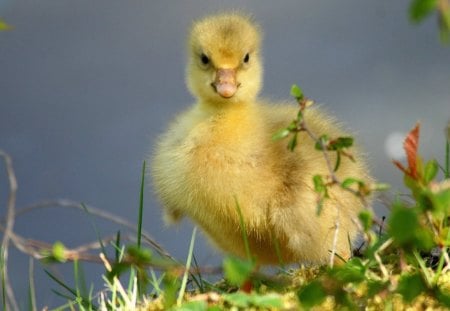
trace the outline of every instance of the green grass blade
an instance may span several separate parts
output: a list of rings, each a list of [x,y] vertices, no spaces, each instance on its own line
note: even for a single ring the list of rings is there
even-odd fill
[[[78,296],[82,296],[84,297],[88,295],[87,287],[86,282],[85,276],[82,264],[77,260],[75,260],[73,264],[74,264],[74,272],[75,288],[77,292]]]
[[[193,251],[194,247],[196,234],[197,230],[197,227],[194,227],[190,242],[188,255],[186,263],[185,271],[183,277],[177,301],[177,305],[180,306],[182,303],[183,298],[187,283],[190,268],[193,255]]]
[[[69,300],[80,300],[80,303],[85,307],[89,307],[89,310],[97,310],[97,308],[96,307],[92,305],[92,302],[84,297],[78,295],[76,289],[71,288],[62,281],[55,276],[50,272],[48,270],[44,269],[44,271],[49,277],[66,290],[73,296],[71,297],[69,296],[53,290],[52,291],[59,296],[60,296]]]
[[[62,281],[60,280],[50,272],[48,270],[44,269],[44,272],[54,281],[59,285],[65,289],[75,297],[77,296],[77,294],[75,290],[71,288]]]
[[[34,279],[34,262],[32,257],[30,257],[29,262],[29,310],[31,311],[35,311],[37,310],[36,303],[36,297]]]
[[[446,165],[445,170],[445,178],[448,179],[450,178],[450,139],[447,139],[446,142],[446,154],[445,161]]]
[[[162,276],[158,279],[155,273],[153,268],[150,268],[151,284],[153,287],[153,291],[159,296],[161,295],[162,291],[160,287],[160,285],[162,281],[163,276]]]
[[[106,255],[106,250],[101,238],[101,236],[99,233],[99,231],[95,223],[92,218],[93,216],[90,212],[87,207],[84,203],[81,203],[81,205],[85,212],[90,216],[89,218],[96,234],[96,237],[100,244],[101,249],[102,253]]]
[[[120,249],[121,235],[120,230],[119,230],[116,235],[116,238],[114,246],[115,252],[115,261],[118,262],[120,261],[121,255],[121,247]]]
[[[141,183],[140,192],[139,208],[138,227],[137,238],[137,242],[139,249],[141,246],[142,228],[143,208],[144,195],[145,175],[146,163],[144,160],[142,167]]]
[[[197,260],[195,255],[193,255],[193,259],[195,268],[197,271],[198,279],[197,276],[193,273],[191,273],[191,277],[192,279],[200,290],[200,291],[202,294],[205,290],[204,281],[201,274]]]
[[[6,293],[6,280],[5,275],[6,275],[5,271],[6,267],[5,266],[4,249],[3,244],[0,249],[0,272],[1,276],[2,292],[2,304],[3,310],[7,310],[6,306],[7,302]]]

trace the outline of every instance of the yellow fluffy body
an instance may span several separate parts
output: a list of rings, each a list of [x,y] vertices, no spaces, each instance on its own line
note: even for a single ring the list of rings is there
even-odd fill
[[[316,215],[317,195],[314,191],[312,179],[315,174],[329,175],[322,153],[314,149],[314,141],[304,133],[299,134],[297,147],[293,153],[286,148],[287,140],[274,142],[271,138],[276,131],[290,123],[299,109],[294,105],[270,103],[256,98],[261,86],[260,32],[249,17],[233,13],[226,13],[207,17],[194,23],[189,38],[188,50],[187,85],[198,101],[189,109],[178,116],[158,142],[152,162],[152,172],[155,191],[163,204],[166,220],[171,223],[186,215],[200,226],[214,244],[223,250],[241,257],[246,257],[236,205],[237,201],[242,212],[252,255],[262,264],[275,264],[280,261],[276,254],[274,240],[279,244],[283,262],[306,262],[325,263],[333,246],[335,224],[339,224],[336,252],[348,257],[350,249],[348,237],[353,241],[357,234],[357,215],[362,207],[360,199],[336,186],[330,189],[330,199],[326,201],[320,216]],[[325,134],[335,137],[344,135],[337,123],[316,108],[309,108],[305,114],[305,119],[311,130],[318,135]],[[344,158],[337,174],[340,178],[351,177],[370,181],[363,158],[355,152],[356,163]],[[234,93],[229,97],[230,84]],[[229,70],[221,77],[221,70]]]

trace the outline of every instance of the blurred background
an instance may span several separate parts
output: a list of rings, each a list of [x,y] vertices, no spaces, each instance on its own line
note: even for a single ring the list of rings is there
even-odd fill
[[[186,32],[192,20],[209,13],[229,9],[241,9],[252,14],[264,30],[263,52],[265,64],[263,96],[272,99],[288,99],[292,83],[300,85],[308,97],[313,98],[352,129],[370,157],[371,170],[379,180],[393,185],[392,193],[401,190],[402,176],[391,164],[392,157],[401,159],[401,143],[404,135],[420,120],[422,125],[420,150],[424,157],[444,160],[444,129],[450,116],[450,48],[440,45],[435,17],[419,25],[410,25],[407,16],[409,1],[343,0],[339,1],[293,0],[276,3],[268,0],[238,1],[122,1],[100,0],[57,1],[1,0],[0,18],[15,28],[0,34],[0,148],[10,154],[13,159],[19,185],[17,207],[21,208],[48,199],[65,198],[97,207],[125,218],[133,223],[137,222],[141,168],[144,160],[148,159],[157,136],[175,115],[192,104],[193,99],[186,89],[184,79]],[[60,240],[69,248],[96,240],[96,226],[100,236],[112,235],[123,228],[76,210],[56,208],[36,211],[16,218],[15,231],[22,236],[51,243]],[[175,257],[182,261],[186,258],[192,227],[188,220],[179,228],[167,228],[162,224],[159,205],[148,186],[145,193],[143,227]],[[16,295],[23,307],[27,305],[29,258],[11,247],[9,269]],[[57,305],[62,302],[50,289],[61,289],[45,275],[43,268],[50,268],[35,261],[34,273],[39,307]],[[195,253],[200,265],[217,265],[222,257],[200,236],[196,241]],[[7,178],[2,162],[0,168],[0,216],[5,216],[8,190]],[[96,290],[102,289],[101,266],[87,264],[85,268],[88,282],[94,282]],[[69,264],[59,266],[55,273],[69,283],[73,267]],[[377,205],[378,215],[386,215],[387,211]]]

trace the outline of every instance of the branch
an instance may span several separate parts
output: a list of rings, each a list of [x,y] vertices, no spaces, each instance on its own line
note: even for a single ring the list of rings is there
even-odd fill
[[[2,252],[3,271],[2,272],[5,280],[4,285],[6,288],[8,299],[6,303],[10,308],[15,310],[19,310],[9,278],[8,273],[8,257],[9,243],[13,232],[15,217],[15,208],[17,188],[18,188],[17,181],[13,167],[12,161],[9,155],[2,150],[0,150],[0,157],[3,158],[9,183],[9,192],[7,206],[7,213],[6,224],[1,246]]]

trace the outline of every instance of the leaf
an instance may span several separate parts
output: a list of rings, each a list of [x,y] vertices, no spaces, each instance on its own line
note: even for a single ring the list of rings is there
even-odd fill
[[[359,180],[354,178],[347,178],[341,183],[341,187],[345,189],[349,189],[355,183],[359,185],[363,182]]]
[[[284,128],[278,131],[272,136],[272,141],[273,139],[275,141],[280,140],[286,137],[290,134],[290,130],[286,128]]]
[[[389,283],[387,284],[383,282],[382,281],[369,279],[367,283],[367,297],[372,297],[384,290],[388,285]]]
[[[374,191],[384,191],[390,189],[390,185],[386,183],[375,183],[371,185],[371,190]]]
[[[406,302],[410,302],[419,295],[427,289],[426,285],[424,281],[419,273],[413,274],[406,274],[401,276],[397,289],[397,292],[401,294]]]
[[[314,189],[317,193],[321,193],[325,192],[326,188],[326,187],[321,175],[316,175],[314,176],[313,177]]]
[[[247,294],[241,291],[235,293],[229,294],[224,294],[223,296],[224,300],[233,306],[243,308],[248,308],[252,306],[259,308],[272,308],[279,309],[283,307],[283,302],[281,296],[277,294],[271,293],[263,295],[257,293],[251,294]]]
[[[433,10],[437,9],[437,5],[438,1],[436,0],[413,0],[410,5],[409,10],[409,17],[411,21],[416,23],[420,22],[430,14]]]
[[[251,295],[252,304],[257,307],[262,308],[272,308],[279,309],[283,307],[283,301],[280,295],[274,293],[264,294],[266,295],[255,294]]]
[[[420,129],[420,125],[418,122],[413,130],[410,131],[405,140],[403,145],[407,158],[408,164],[409,174],[412,178],[416,180],[418,179],[417,164],[417,160],[418,154],[417,156],[419,137]]]
[[[338,168],[339,169],[341,161],[341,153],[339,150],[337,153],[335,166],[333,170],[335,172],[337,172]]]
[[[331,141],[330,144],[330,150],[341,150],[345,148],[348,148],[352,146],[354,141],[353,137],[339,137],[336,139]]]
[[[300,301],[301,304],[306,308],[310,308],[317,305],[321,304],[325,299],[327,295],[322,285],[318,280],[314,280],[302,288],[298,293],[298,297]]]
[[[435,178],[438,172],[438,168],[439,168],[437,161],[433,159],[426,163],[424,173],[424,182],[427,184]]]
[[[410,177],[416,182],[419,178],[418,173],[419,159],[417,154],[420,128],[420,124],[418,122],[413,130],[411,130],[405,139],[403,145],[407,158],[408,166],[406,169],[400,162],[393,160],[394,165],[395,165],[406,175]]]
[[[114,277],[118,277],[126,271],[127,271],[131,268],[130,264],[122,262],[117,262],[113,264],[111,268],[111,271],[107,271],[106,274],[107,279],[112,282]]]
[[[449,293],[439,288],[435,289],[435,294],[439,302],[440,302],[447,307],[450,308],[450,297]]]
[[[439,26],[439,32],[441,43],[446,44],[450,43],[450,6],[446,5],[448,6],[441,5],[439,8],[439,14],[438,18]]]
[[[359,258],[354,258],[348,261],[347,261],[345,265],[336,268],[332,271],[332,275],[336,279],[344,283],[358,283],[365,280],[365,275],[366,269],[362,262]]]
[[[290,93],[294,98],[299,101],[303,99],[304,97],[303,92],[300,87],[294,84],[295,85],[292,85]]]
[[[245,308],[249,307],[250,303],[250,297],[248,294],[241,292],[235,292],[237,293],[227,294],[223,295],[224,300],[229,303],[236,307]]]
[[[241,259],[233,257],[228,257],[224,259],[223,265],[225,277],[228,281],[234,285],[241,286],[245,281],[249,279],[251,274],[254,270],[255,266],[251,261]]]
[[[175,311],[206,311],[208,306],[207,307],[207,303],[204,301],[190,301],[184,303],[180,306],[173,309]]]
[[[130,257],[134,264],[139,265],[145,265],[151,263],[152,256],[152,252],[150,249],[146,248],[140,247],[137,245],[129,245],[126,250],[127,255]]]
[[[297,143],[297,138],[298,134],[296,131],[293,136],[289,142],[288,144],[288,148],[290,151],[294,151],[295,147],[296,149]]]
[[[179,278],[175,277],[170,271],[165,273],[163,279],[164,289],[164,309],[166,310],[168,309],[175,304],[176,300],[177,292],[180,287],[180,283]]]
[[[320,151],[327,150],[328,150],[329,139],[328,135],[324,134],[325,135],[320,136],[318,140],[315,145],[315,149]]]
[[[65,256],[66,249],[63,243],[59,241],[58,241],[54,243],[52,247],[52,255],[53,259],[59,262],[63,263],[67,261],[66,254]]]
[[[419,216],[415,209],[405,207],[399,203],[394,203],[393,209],[389,221],[388,231],[398,245],[406,249],[415,248],[423,250],[429,250],[433,245],[433,238],[430,232],[426,230],[420,225]]]
[[[368,231],[372,226],[373,222],[373,217],[372,213],[368,210],[363,210],[363,211],[359,213],[358,217],[363,227],[364,231]]]
[[[8,24],[2,19],[0,19],[0,31],[4,31],[11,30],[13,27]]]

